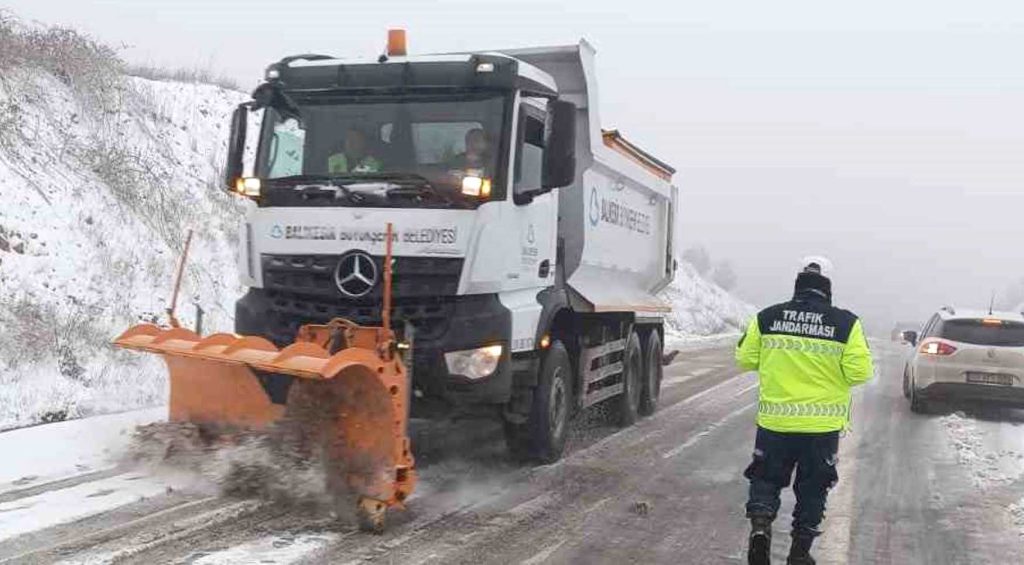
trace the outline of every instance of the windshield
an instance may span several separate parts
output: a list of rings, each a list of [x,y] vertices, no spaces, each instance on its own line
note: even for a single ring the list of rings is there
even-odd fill
[[[958,342],[978,345],[995,346],[1024,347],[1024,324],[1004,321],[986,323],[981,320],[951,320],[943,323],[941,333],[943,338]]]
[[[258,176],[268,180],[273,204],[287,205],[293,195],[282,194],[302,187],[302,205],[318,204],[417,207],[473,207],[485,201],[503,198],[500,156],[506,121],[506,96],[488,93],[474,95],[362,97],[312,97],[297,100],[299,118],[286,118],[273,108],[267,110],[257,162]],[[345,197],[313,198],[314,193],[335,196],[340,189]],[[310,184],[320,183],[311,191]]]

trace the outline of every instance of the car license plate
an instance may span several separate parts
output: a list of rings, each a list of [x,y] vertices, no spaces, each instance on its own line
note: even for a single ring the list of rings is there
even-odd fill
[[[988,373],[980,372],[966,372],[966,378],[967,382],[972,383],[988,384],[1006,386],[1013,386],[1014,376],[1007,374]]]

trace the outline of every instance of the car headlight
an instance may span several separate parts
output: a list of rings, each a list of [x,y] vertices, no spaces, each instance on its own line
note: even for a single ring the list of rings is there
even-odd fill
[[[495,372],[504,347],[500,344],[487,346],[469,350],[455,351],[445,353],[445,360],[449,373],[476,380],[489,376]]]

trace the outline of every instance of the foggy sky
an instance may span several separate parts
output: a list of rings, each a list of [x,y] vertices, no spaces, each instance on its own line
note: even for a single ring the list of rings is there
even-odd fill
[[[837,303],[860,313],[872,330],[885,331],[894,319],[920,320],[943,304],[984,305],[990,294],[1024,275],[1024,25],[1024,5],[1016,1],[878,0],[844,3],[813,1],[541,2],[370,1],[355,2],[187,0],[82,1],[8,0],[2,4],[23,18],[72,25],[108,42],[127,45],[123,56],[134,62],[214,69],[253,87],[267,64],[289,53],[318,52],[346,56],[379,54],[388,27],[408,27],[412,53],[571,43],[584,36],[596,46],[603,122],[680,169],[684,246],[703,242],[716,258],[732,259],[740,278],[738,293],[758,306],[787,298],[800,256],[827,254],[836,265],[834,284]]]

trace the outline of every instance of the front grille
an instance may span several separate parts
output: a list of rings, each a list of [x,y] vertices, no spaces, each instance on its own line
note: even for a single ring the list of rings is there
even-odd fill
[[[346,318],[362,325],[376,325],[381,324],[382,280],[366,296],[355,299],[344,296],[335,285],[335,267],[342,256],[332,255],[263,255],[262,260],[264,289],[275,321],[271,339],[286,343],[294,338],[299,326],[305,323],[324,323],[335,317]],[[398,257],[393,262],[392,320],[398,330],[408,321],[415,327],[417,338],[433,339],[443,334],[454,310],[454,302],[464,259],[457,258]],[[383,257],[374,257],[379,273],[383,273]]]
[[[341,257],[336,255],[262,255],[264,289],[287,292],[332,299],[351,300],[340,292],[335,283],[335,269]],[[432,297],[455,296],[463,263],[463,258],[398,257],[393,260],[392,294],[395,299],[418,297]],[[383,257],[373,257],[381,280],[372,291],[360,300],[379,301],[383,296]]]
[[[287,342],[293,339],[301,325],[307,323],[325,323],[334,318],[344,318],[362,325],[378,325],[382,323],[380,304],[360,304],[353,301],[323,302],[304,296],[285,292],[271,291],[266,294],[280,327],[273,330],[275,337],[280,336]],[[417,338],[434,339],[444,333],[454,308],[454,298],[433,298],[425,300],[397,300],[393,303],[392,314],[392,322],[398,330],[407,321],[415,327]]]

